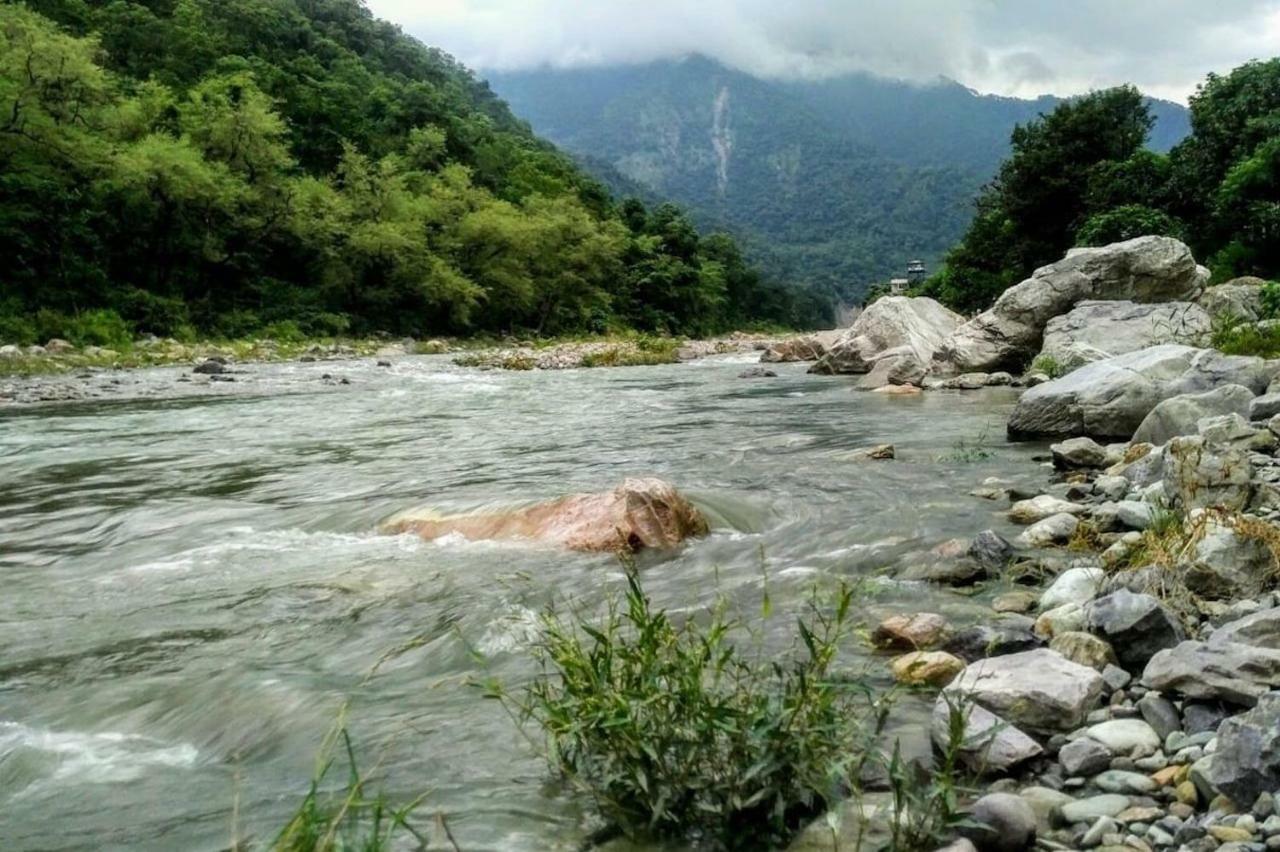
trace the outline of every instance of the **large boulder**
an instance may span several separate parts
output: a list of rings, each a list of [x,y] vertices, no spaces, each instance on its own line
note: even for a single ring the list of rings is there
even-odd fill
[[[1169,440],[1163,450],[1163,481],[1164,493],[1185,510],[1200,508],[1219,507],[1232,511],[1241,511],[1249,504],[1253,491],[1253,466],[1245,452],[1239,449],[1212,445],[1203,436],[1179,436]]]
[[[1050,320],[1045,328],[1043,345],[1039,357],[1053,360],[1063,368],[1072,369],[1091,362],[1165,343],[1199,344],[1210,330],[1211,316],[1197,304],[1186,302],[1172,302],[1160,304],[1141,304],[1130,301],[1087,300],[1079,303],[1067,313]]]
[[[1007,428],[1011,437],[1063,436],[1084,435],[1099,438],[1128,438],[1152,409],[1170,394],[1169,388],[1189,369],[1200,349],[1176,344],[1165,344],[1089,364],[1061,378],[1035,386],[1022,395],[1010,417]]]
[[[1211,515],[1203,519],[1203,532],[1196,541],[1188,563],[1181,566],[1187,587],[1202,598],[1232,600],[1244,595],[1260,594],[1274,585],[1275,561],[1270,550],[1262,539],[1241,534],[1231,520]]]
[[[977,774],[999,774],[1041,754],[1043,750],[1035,740],[1000,717],[977,705],[965,706],[940,695],[935,703],[931,721],[931,735],[934,743],[940,751],[945,751],[951,744],[953,713],[961,713],[964,720],[964,734],[958,756],[961,762],[971,771]]]
[[[1249,806],[1263,794],[1280,790],[1280,692],[1272,692],[1260,697],[1252,710],[1224,721],[1218,730],[1217,747],[1207,771],[1207,779],[1212,787],[1236,803]]]
[[[933,355],[937,373],[953,373],[1021,368],[1040,348],[1048,321],[1067,312],[1079,302],[1091,299],[1127,300],[1142,303],[1194,300],[1203,288],[1207,275],[1197,266],[1188,246],[1169,237],[1147,236],[1102,247],[1073,249],[1059,262],[1036,270],[1032,277],[1006,290],[989,309],[958,328]]]
[[[820,332],[802,337],[795,337],[775,342],[762,353],[760,361],[766,363],[816,361],[822,358],[843,333],[841,330]]]
[[[1185,641],[1172,648],[1163,650],[1154,655],[1143,670],[1142,680],[1147,686],[1165,693],[1177,693],[1187,698],[1214,700],[1248,706],[1255,704],[1260,696],[1280,686],[1280,650],[1229,641],[1213,641]]]
[[[1207,288],[1198,300],[1199,305],[1211,316],[1225,315],[1249,322],[1255,322],[1264,318],[1261,295],[1263,286],[1266,282],[1262,278],[1250,277],[1241,277]]]
[[[1088,364],[1058,379],[1032,387],[1018,401],[1007,425],[1010,436],[1016,438],[1085,435],[1097,438],[1130,438],[1159,403],[1182,394],[1195,394],[1231,385],[1239,385],[1255,395],[1264,392],[1280,364],[1254,357],[1228,356],[1214,350],[1203,350],[1178,344],[1164,344]],[[1239,390],[1228,395],[1232,400],[1241,399]]]
[[[922,365],[929,365],[936,348],[963,322],[962,318],[931,298],[894,296],[879,299],[860,314],[853,324],[810,370],[815,373],[828,374],[867,373],[872,371],[878,361],[888,353],[900,359],[907,355]]]
[[[1078,728],[1102,694],[1103,680],[1093,669],[1072,662],[1052,650],[1042,648],[978,661],[967,666],[945,691],[954,697],[970,700],[1028,732],[1049,734]]]
[[[1162,445],[1175,436],[1197,434],[1199,421],[1203,418],[1234,413],[1246,416],[1255,395],[1249,388],[1235,384],[1227,384],[1212,390],[1175,396],[1158,403],[1144,419],[1133,435],[1132,441]]]
[[[394,534],[413,533],[429,540],[456,533],[472,540],[526,540],[544,542],[579,551],[637,551],[648,548],[669,549],[692,537],[705,535],[708,531],[707,521],[699,511],[671,485],[660,479],[626,479],[620,487],[608,492],[575,495],[510,511],[443,516],[433,512],[414,511],[397,516],[382,526],[383,532]]]

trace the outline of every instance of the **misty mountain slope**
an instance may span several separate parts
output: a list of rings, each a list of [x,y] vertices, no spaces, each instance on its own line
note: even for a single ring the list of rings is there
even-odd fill
[[[660,196],[687,205],[704,224],[726,226],[743,237],[766,266],[790,279],[823,285],[849,297],[917,255],[934,260],[960,235],[969,218],[970,200],[982,181],[976,174],[948,167],[913,167],[850,139],[820,108],[806,103],[781,86],[725,68],[707,59],[694,57],[680,62],[580,71],[545,70],[489,76],[490,85],[538,132],[579,157],[588,168],[601,162]]]
[[[698,55],[679,60],[628,66],[565,70],[547,69],[487,74],[490,84],[533,129],[573,154],[618,190],[629,181],[690,208],[703,225],[727,227],[742,238],[765,267],[792,280],[821,286],[852,299],[869,284],[900,271],[911,258],[922,257],[932,267],[962,233],[970,218],[972,199],[1006,154],[1012,128],[1059,103],[1052,96],[1029,100],[980,95],[950,80],[923,86],[866,75],[852,75],[823,81],[783,82],[760,80]],[[1186,111],[1174,104],[1152,102],[1161,119],[1152,146],[1165,149],[1186,132]]]

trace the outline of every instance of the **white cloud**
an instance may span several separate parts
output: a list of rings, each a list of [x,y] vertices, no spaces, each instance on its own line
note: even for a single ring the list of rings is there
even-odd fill
[[[1068,94],[1129,81],[1154,94],[1182,100],[1209,71],[1224,72],[1246,60],[1280,53],[1280,0],[892,0],[465,0],[369,0],[370,9],[478,69],[513,69],[542,65],[569,66],[633,63],[699,52],[759,76],[826,76],[856,70],[920,80],[946,75],[980,90],[1025,96],[1044,93]]]

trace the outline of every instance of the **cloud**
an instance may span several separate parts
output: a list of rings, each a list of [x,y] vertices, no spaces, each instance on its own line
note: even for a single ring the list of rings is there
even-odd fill
[[[1156,95],[1183,99],[1209,71],[1224,72],[1246,60],[1274,55],[1280,46],[1280,0],[981,0],[676,0],[369,0],[371,10],[478,69],[507,70],[545,65],[562,67],[635,63],[701,52],[748,72],[767,77],[821,77],[862,70],[920,81],[947,75],[982,91],[1021,95],[1073,93],[1129,81]]]

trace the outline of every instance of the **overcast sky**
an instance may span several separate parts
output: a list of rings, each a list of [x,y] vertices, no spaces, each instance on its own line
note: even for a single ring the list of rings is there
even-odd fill
[[[1131,81],[1150,94],[1183,101],[1208,71],[1224,72],[1248,59],[1280,55],[1280,0],[366,0],[371,9],[431,45],[441,47],[476,70],[631,63],[701,52],[762,77],[826,76],[858,69],[922,81],[945,75],[981,91],[1026,96],[1047,93],[1064,95]]]

